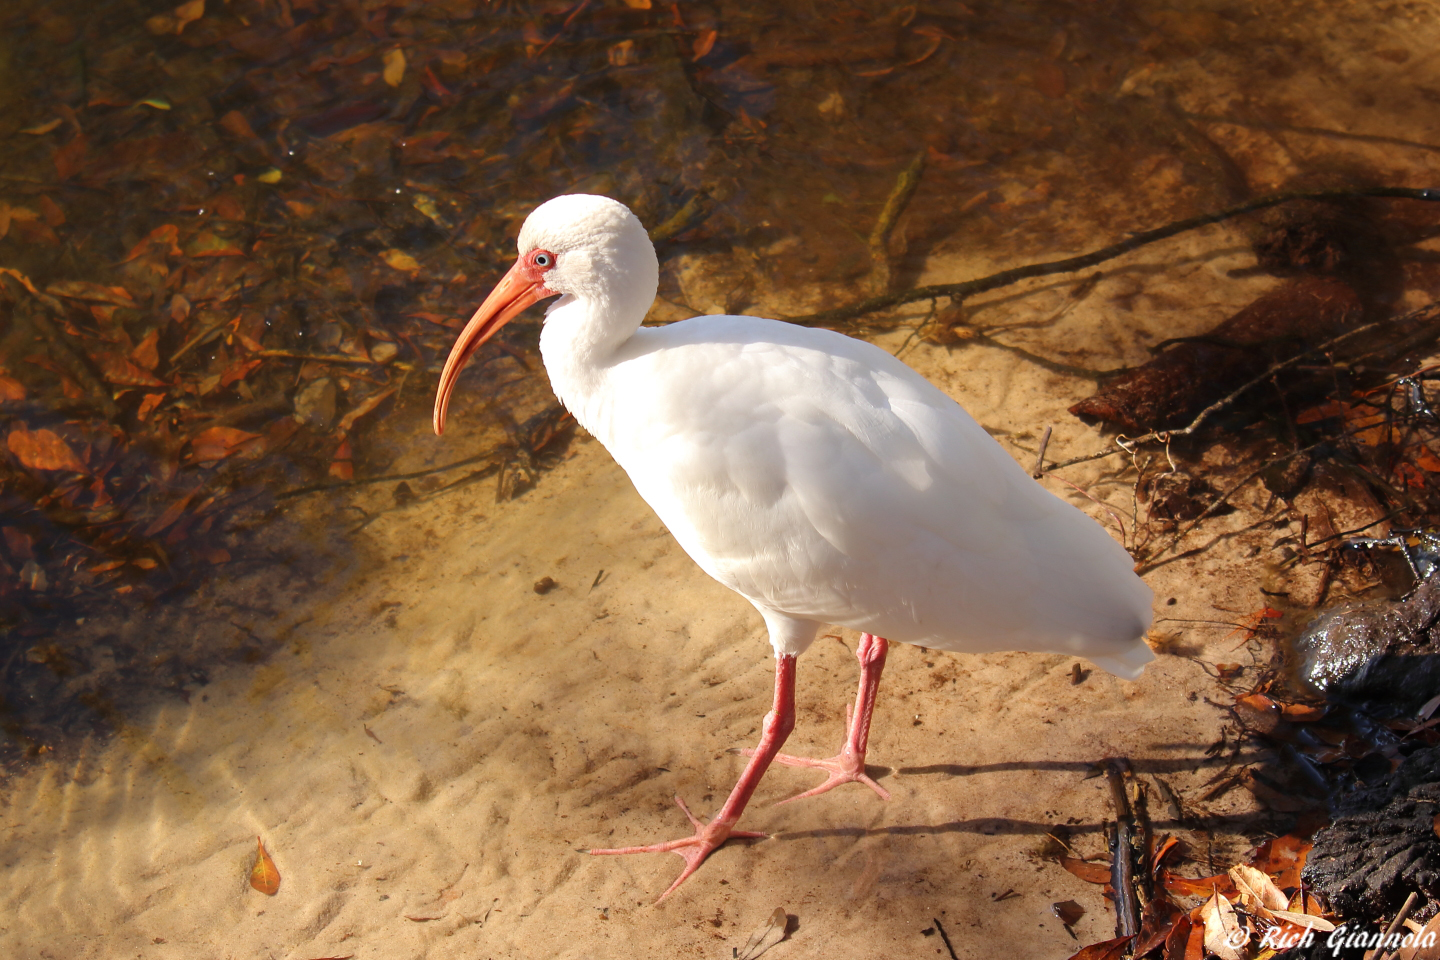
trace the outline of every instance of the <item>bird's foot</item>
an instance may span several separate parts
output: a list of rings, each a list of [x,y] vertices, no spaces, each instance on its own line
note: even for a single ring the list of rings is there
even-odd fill
[[[890,794],[865,772],[864,756],[847,751],[827,759],[819,759],[780,754],[776,755],[773,762],[791,766],[820,769],[827,772],[827,780],[818,786],[778,802],[777,805],[819,795],[845,783],[857,782],[868,786],[883,800],[890,800]],[[739,750],[742,755],[754,754],[752,750]]]
[[[612,855],[657,852],[670,852],[681,856],[686,862],[685,868],[680,875],[657,901],[663,901],[697,870],[708,856],[731,838],[759,839],[769,837],[763,832],[733,830],[732,825],[718,820],[705,824],[694,816],[680,797],[674,799],[696,830],[691,837],[651,845],[609,849],[592,849],[588,851],[591,855]]]

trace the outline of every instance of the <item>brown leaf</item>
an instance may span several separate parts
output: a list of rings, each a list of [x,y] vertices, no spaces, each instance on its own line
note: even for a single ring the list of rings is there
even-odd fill
[[[1099,884],[1109,884],[1111,877],[1111,868],[1108,863],[1090,862],[1070,857],[1060,856],[1059,861],[1060,865],[1070,872],[1084,881]]]
[[[25,399],[26,393],[23,385],[18,381],[10,377],[0,374],[0,400],[7,401],[20,401]]]
[[[279,872],[259,837],[257,837],[257,854],[255,862],[250,873],[249,881],[251,886],[258,891],[268,896],[274,896],[278,891],[281,879]]]
[[[87,473],[87,469],[67,443],[60,436],[49,430],[28,431],[23,424],[18,424],[9,434],[7,442],[10,452],[15,455],[22,465],[31,469],[54,470]]]
[[[1330,932],[1336,929],[1335,925],[1326,919],[1312,914],[1282,910],[1270,911],[1270,915],[1276,919],[1300,928],[1312,928],[1320,932]]]
[[[1153,899],[1147,904],[1142,917],[1141,928],[1136,938],[1136,945],[1132,955],[1142,957],[1157,947],[1165,943],[1171,930],[1179,918],[1185,916],[1185,912],[1168,899],[1161,896]]]
[[[1221,960],[1243,960],[1243,949],[1249,941],[1249,933],[1243,928],[1231,902],[1217,891],[1202,908],[1204,923],[1204,948]]]
[[[1398,954],[1398,960],[1440,960],[1440,913],[1429,920],[1413,938],[1409,947],[1402,947]]]
[[[1203,925],[1196,925],[1188,916],[1182,916],[1174,923],[1166,940],[1164,955],[1164,960],[1203,960],[1204,948],[1203,943],[1204,933]]]
[[[60,281],[47,285],[46,291],[53,295],[68,298],[126,307],[135,307],[136,303],[129,291],[121,286],[106,286],[85,281],[75,281]]]
[[[187,252],[189,256],[197,258],[210,257],[243,256],[243,252],[232,241],[219,236],[211,231],[203,231],[194,236],[188,246]]]
[[[1125,936],[1089,945],[1083,948],[1072,956],[1069,960],[1119,960],[1125,955],[1125,948],[1135,937]]]
[[[181,256],[183,252],[178,245],[178,227],[173,224],[165,224],[156,228],[134,245],[121,262],[121,264],[131,262],[146,252],[153,245],[163,245],[167,254],[175,256]]]
[[[218,461],[238,452],[247,452],[258,451],[262,439],[261,435],[236,428],[226,427],[211,427],[196,435],[191,442],[193,459],[202,462]]]
[[[107,382],[118,386],[135,387],[167,387],[167,383],[127,358],[111,352],[100,352],[94,356],[101,369],[103,379]]]
[[[83,166],[88,148],[87,140],[83,134],[77,134],[74,138],[55,152],[54,157],[54,162],[58,180],[68,180]]]
[[[1323,718],[1328,710],[1325,706],[1319,706],[1303,704],[1288,704],[1281,704],[1282,715],[1288,720],[1295,722],[1312,722]]]
[[[1267,874],[1253,867],[1241,863],[1231,867],[1228,872],[1241,901],[1250,912],[1264,917],[1274,910],[1287,910],[1288,900]]]

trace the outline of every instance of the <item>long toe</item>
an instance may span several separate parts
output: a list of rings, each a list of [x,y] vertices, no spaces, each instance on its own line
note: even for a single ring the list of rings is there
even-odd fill
[[[818,769],[826,771],[828,779],[816,787],[778,802],[777,805],[819,795],[845,783],[861,783],[869,787],[883,800],[890,800],[890,794],[866,773],[863,758],[842,754],[826,759],[819,759],[780,754],[774,757],[774,762],[790,766]]]
[[[722,823],[714,822],[706,825],[693,815],[678,795],[675,800],[695,828],[694,834],[689,837],[649,845],[603,849],[592,849],[587,852],[592,855],[615,855],[660,852],[675,853],[684,859],[686,865],[682,872],[656,902],[662,902],[699,868],[710,854],[731,838],[759,839],[769,837],[763,832],[733,830]]]

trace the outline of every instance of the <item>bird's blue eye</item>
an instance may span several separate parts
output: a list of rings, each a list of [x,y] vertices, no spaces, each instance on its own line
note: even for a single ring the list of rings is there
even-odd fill
[[[544,267],[549,267],[552,262],[552,258],[550,254],[546,253],[539,253],[534,256],[534,262],[537,266]]]

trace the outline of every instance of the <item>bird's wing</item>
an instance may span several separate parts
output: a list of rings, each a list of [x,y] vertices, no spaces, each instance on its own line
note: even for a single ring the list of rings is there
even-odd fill
[[[1112,583],[1129,574],[1129,556],[1090,519],[1040,488],[962,408],[914,371],[875,346],[833,333],[748,318],[703,318],[666,328],[616,367],[615,415],[626,428],[601,438],[688,553],[714,577],[762,606],[792,616],[854,626],[900,639],[959,649],[1070,649],[1078,638],[1116,633]]]

